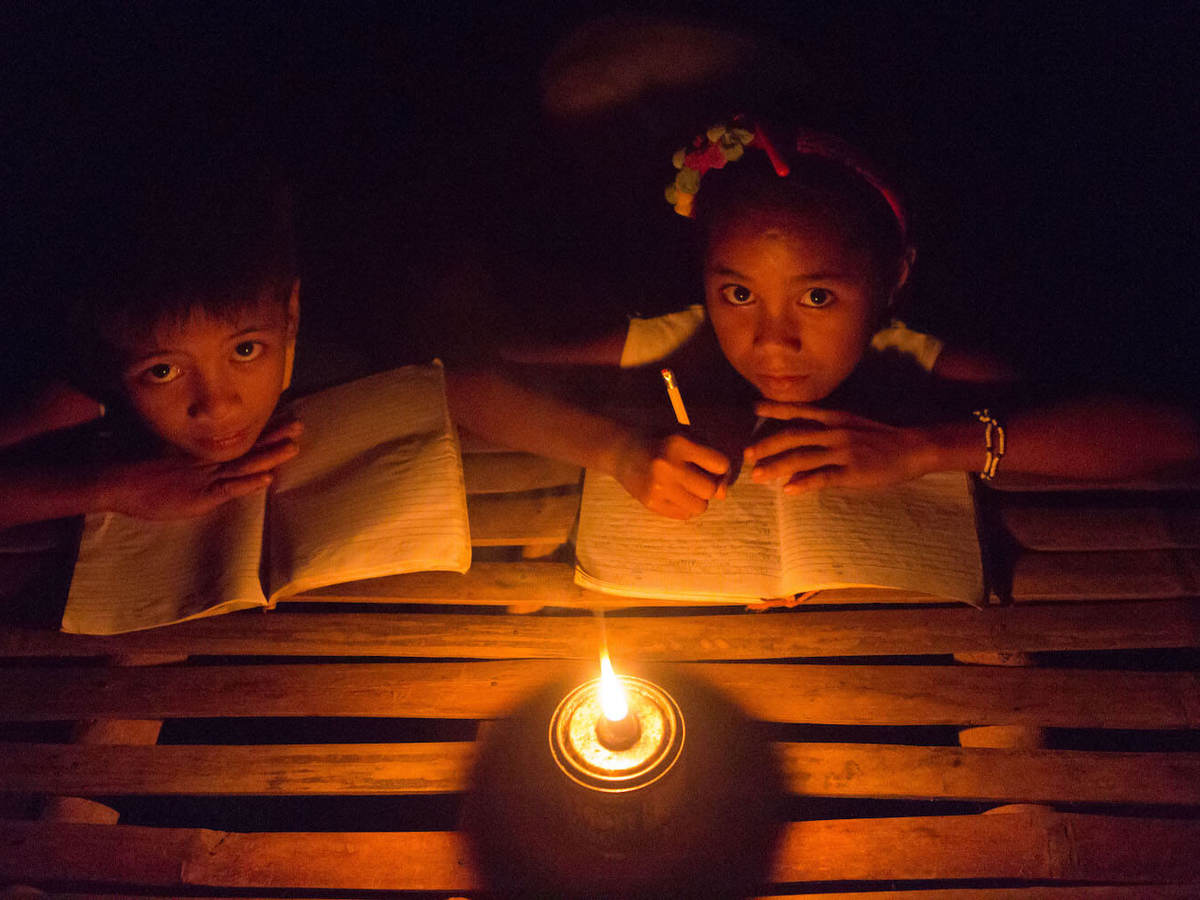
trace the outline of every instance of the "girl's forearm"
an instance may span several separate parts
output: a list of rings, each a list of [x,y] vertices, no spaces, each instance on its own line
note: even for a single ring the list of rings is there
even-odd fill
[[[1114,396],[1088,398],[1017,413],[1003,420],[1006,434],[1006,452],[999,466],[1000,471],[1101,480],[1137,477],[1200,462],[1200,426],[1192,416],[1177,408]],[[921,468],[927,471],[981,471],[985,460],[985,426],[972,418],[957,422],[920,429],[924,440]]]
[[[535,453],[616,475],[626,457],[641,445],[640,435],[633,429],[617,421],[523,386],[496,372],[447,372],[447,394],[452,416],[458,424],[485,439],[518,450]]]

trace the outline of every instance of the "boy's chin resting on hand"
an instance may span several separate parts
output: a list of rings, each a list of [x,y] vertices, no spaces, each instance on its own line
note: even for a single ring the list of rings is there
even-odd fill
[[[299,448],[297,441],[303,429],[301,422],[290,422],[263,433],[249,452],[234,460],[220,463],[207,463],[188,456],[173,456],[129,463],[114,464],[100,472],[98,479],[99,508],[146,520],[170,520],[202,516],[228,501],[266,488],[271,482],[276,468],[298,454]]]

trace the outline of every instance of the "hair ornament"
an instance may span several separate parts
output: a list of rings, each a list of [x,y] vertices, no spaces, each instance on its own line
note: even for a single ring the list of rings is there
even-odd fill
[[[711,169],[719,169],[743,156],[747,147],[756,147],[765,151],[776,172],[782,177],[787,175],[790,169],[759,124],[749,125],[742,116],[735,116],[728,125],[717,124],[693,139],[691,147],[680,148],[673,156],[672,161],[677,172],[674,180],[665,190],[666,199],[681,216],[692,217],[695,197],[698,192],[702,176]]]
[[[749,126],[744,116],[738,115],[727,125],[717,125],[693,139],[691,146],[676,151],[672,161],[677,172],[674,181],[665,190],[666,199],[680,215],[691,218],[702,175],[711,169],[719,169],[743,156],[747,146],[765,151],[777,176],[786,177],[790,174],[790,167],[759,122]],[[798,155],[816,156],[841,165],[871,185],[885,200],[893,213],[903,240],[907,240],[908,222],[904,206],[899,195],[886,181],[866,156],[842,139],[826,133],[800,129],[795,139],[794,150]]]

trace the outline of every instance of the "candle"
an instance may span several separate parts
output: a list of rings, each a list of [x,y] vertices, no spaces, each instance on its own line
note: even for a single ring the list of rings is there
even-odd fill
[[[601,744],[613,751],[625,750],[631,747],[639,740],[641,728],[637,714],[630,711],[624,690],[612,667],[607,651],[601,656],[601,674],[598,685],[598,698],[602,713],[596,722],[596,735]]]
[[[559,769],[575,782],[598,791],[615,792],[635,790],[655,782],[674,765],[683,747],[684,735],[683,717],[674,699],[661,688],[640,678],[608,672],[610,686],[604,688],[605,676],[602,662],[602,676],[575,687],[558,705],[551,718],[549,733],[550,748]]]

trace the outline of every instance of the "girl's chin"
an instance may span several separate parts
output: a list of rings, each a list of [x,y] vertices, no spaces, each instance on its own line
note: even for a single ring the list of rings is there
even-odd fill
[[[801,403],[811,403],[816,402],[828,394],[808,378],[794,378],[772,379],[762,379],[755,385],[764,399],[778,402]]]

